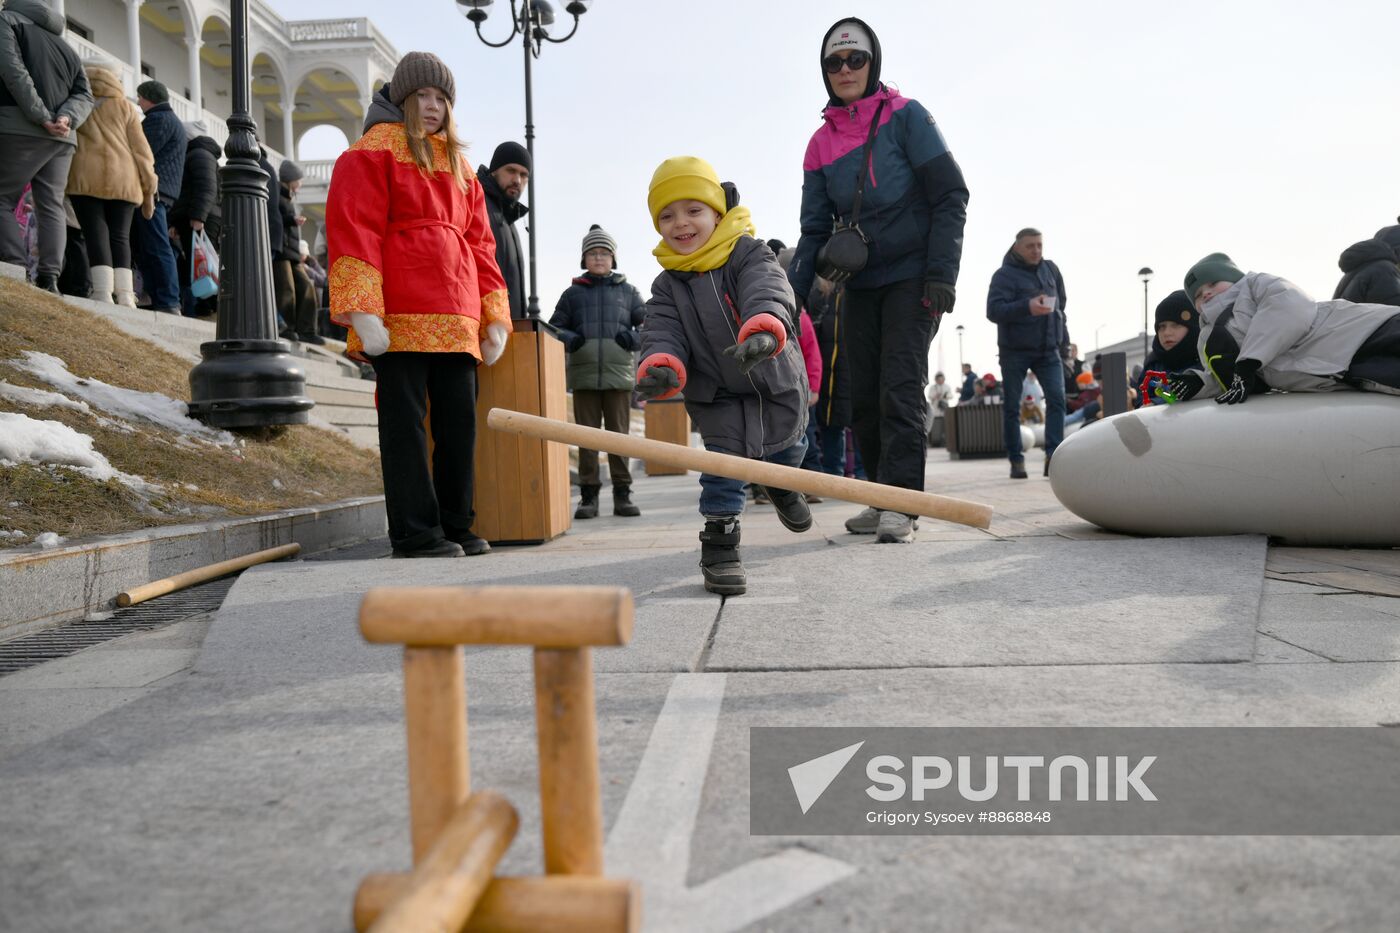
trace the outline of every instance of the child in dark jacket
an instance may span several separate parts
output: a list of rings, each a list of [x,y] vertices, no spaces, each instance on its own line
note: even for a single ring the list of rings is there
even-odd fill
[[[649,187],[648,206],[662,241],[653,252],[665,271],[654,281],[643,328],[637,387],[643,399],[665,399],[684,391],[685,407],[708,450],[798,467],[804,458],[808,392],[803,363],[797,350],[796,303],[786,277],[769,247],[754,238],[748,209],[738,206],[737,191],[721,183],[714,169],[701,158],[681,157],[666,160],[656,171]],[[724,595],[745,593],[746,579],[738,548],[745,497],[741,480],[702,473],[699,509],[705,520],[700,562],[706,590]],[[811,527],[811,514],[801,493],[772,488],[767,490],[783,525],[796,533]]]

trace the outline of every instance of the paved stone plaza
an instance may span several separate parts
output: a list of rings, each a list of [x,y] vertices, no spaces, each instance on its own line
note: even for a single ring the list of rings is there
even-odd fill
[[[500,548],[484,559],[388,562],[386,542],[244,573],[215,617],[137,634],[0,679],[0,930],[348,930],[352,893],[361,876],[410,864],[399,648],[366,645],[356,630],[356,605],[368,587],[388,584],[627,585],[638,601],[633,644],[594,652],[608,872],[642,880],[648,929],[713,931],[916,930],[1394,930],[1400,913],[1400,840],[1393,837],[1122,837],[1046,836],[762,837],[749,835],[749,727],[759,726],[1400,725],[1400,553],[1270,549],[1263,538],[1135,539],[1102,533],[1061,509],[1043,478],[1008,482],[1003,461],[952,461],[931,451],[927,488],[996,507],[991,533],[923,520],[917,544],[878,546],[841,528],[856,507],[832,501],[815,507],[816,527],[799,537],[782,530],[769,507],[750,508],[743,525],[750,594],[721,602],[699,584],[695,477],[641,478],[634,491],[643,519],[598,518],[541,548]],[[470,650],[467,666],[473,786],[503,790],[521,811],[521,832],[502,865],[504,874],[541,871],[532,686],[527,649]]]

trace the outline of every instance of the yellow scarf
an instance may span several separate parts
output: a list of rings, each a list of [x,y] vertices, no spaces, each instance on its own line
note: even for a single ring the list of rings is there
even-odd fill
[[[653,251],[661,266],[668,271],[705,272],[719,268],[727,262],[739,238],[744,235],[756,236],[749,209],[738,205],[726,213],[720,220],[707,243],[693,253],[681,254],[676,252],[663,240]]]

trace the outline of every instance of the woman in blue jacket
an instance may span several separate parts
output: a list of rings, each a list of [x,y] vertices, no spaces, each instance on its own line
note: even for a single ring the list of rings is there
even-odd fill
[[[861,20],[849,17],[836,23],[822,39],[821,60],[828,100],[821,126],[812,137],[805,155],[800,239],[788,276],[797,296],[809,295],[816,274],[846,284],[844,307],[855,439],[869,476],[878,483],[923,490],[927,433],[924,388],[928,380],[928,350],[942,315],[953,310],[968,193],[959,168],[928,110],[880,82],[881,51],[873,31]],[[868,508],[845,523],[853,534],[876,534],[879,542],[912,542],[915,528],[912,516]],[[857,225],[868,247],[868,259],[857,269],[842,265],[838,249],[826,249],[836,227]]]

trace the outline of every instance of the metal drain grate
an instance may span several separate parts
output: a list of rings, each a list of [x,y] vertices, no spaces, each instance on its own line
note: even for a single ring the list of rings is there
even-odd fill
[[[234,575],[154,599],[136,606],[118,610],[109,618],[76,622],[0,643],[0,676],[74,654],[84,649],[133,632],[157,628],[218,610],[236,579]]]

